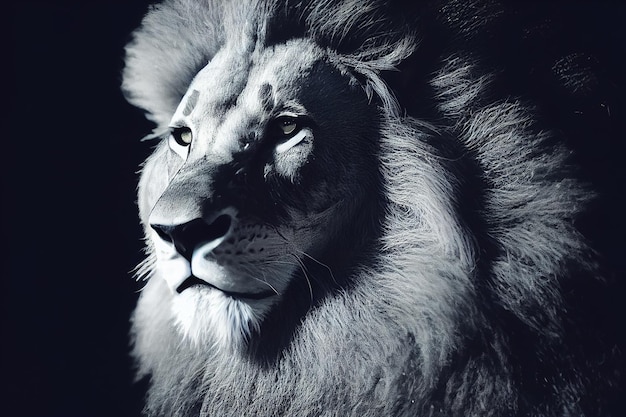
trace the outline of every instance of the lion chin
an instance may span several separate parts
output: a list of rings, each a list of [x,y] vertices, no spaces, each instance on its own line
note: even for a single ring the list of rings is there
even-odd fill
[[[178,329],[188,340],[199,348],[230,349],[240,349],[254,332],[258,332],[264,315],[272,306],[266,301],[244,301],[225,294],[220,290],[209,288],[198,288],[185,291],[172,300],[172,312]]]
[[[603,111],[578,111],[589,99],[591,108],[609,107],[611,96],[583,92],[596,87],[595,57],[572,54],[572,47],[553,44],[534,6],[471,1],[400,2],[375,0],[299,1],[268,0],[166,0],[151,8],[127,47],[123,83],[125,96],[155,123],[153,152],[143,164],[138,189],[139,214],[145,232],[146,256],[137,273],[145,281],[132,320],[133,353],[139,377],[150,378],[144,413],[156,416],[502,416],[603,415],[615,396],[617,352],[602,319],[608,267],[581,226],[594,212],[596,193],[577,163],[573,149],[587,138],[615,134]],[[553,45],[549,53],[537,54],[544,44]],[[560,35],[559,42],[574,42],[575,38]],[[562,17],[551,12],[546,21]]]

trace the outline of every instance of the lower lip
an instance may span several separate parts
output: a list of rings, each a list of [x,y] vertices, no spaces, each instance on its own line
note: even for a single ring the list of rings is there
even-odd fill
[[[175,291],[180,294],[185,290],[194,287],[202,288],[203,287],[207,288],[212,288],[220,291],[224,294],[230,297],[240,299],[244,299],[259,300],[271,297],[271,296],[276,295],[274,292],[246,293],[242,293],[226,291],[221,289],[206,282],[194,276],[191,276],[184,281]]]

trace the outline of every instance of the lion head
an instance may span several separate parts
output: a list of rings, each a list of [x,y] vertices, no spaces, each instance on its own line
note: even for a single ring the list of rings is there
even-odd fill
[[[138,205],[146,236],[147,256],[138,274],[146,279],[133,320],[133,334],[140,375],[152,375],[147,410],[153,414],[264,415],[452,415],[580,412],[588,395],[587,370],[574,354],[555,355],[566,350],[565,302],[559,286],[573,274],[591,276],[597,273],[587,243],[573,223],[590,201],[590,194],[568,167],[568,150],[535,123],[536,111],[521,99],[493,95],[499,73],[475,55],[444,48],[437,56],[421,45],[414,12],[376,1],[300,2],[171,0],[153,7],[127,49],[124,89],[130,102],[144,109],[157,126],[151,137],[158,141],[141,172]],[[453,43],[465,38],[464,50],[480,41],[481,25],[470,30],[450,20],[443,23]],[[490,7],[458,6],[457,12],[499,23],[500,15]],[[452,11],[420,5],[418,12],[434,18]],[[542,379],[535,398],[523,390],[538,374]],[[534,371],[519,367],[519,363],[531,363]],[[523,345],[532,339],[537,351]],[[408,97],[423,93],[423,101]]]
[[[367,239],[378,212],[377,202],[370,193],[378,193],[377,144],[377,112],[356,80],[339,62],[314,43],[306,40],[294,40],[267,48],[257,45],[244,45],[241,50],[227,48],[215,54],[207,65],[195,76],[168,124],[168,134],[146,166],[139,202],[156,258],[154,269],[170,288],[175,318],[184,335],[199,343],[217,343],[222,348],[237,346],[259,331],[263,318],[283,298],[290,285],[314,287],[306,270],[309,262],[326,263],[333,253],[353,253],[364,245],[358,241],[344,241],[341,236],[361,235],[361,239]],[[352,109],[348,121],[342,111],[347,105]],[[356,225],[344,219],[360,219]]]

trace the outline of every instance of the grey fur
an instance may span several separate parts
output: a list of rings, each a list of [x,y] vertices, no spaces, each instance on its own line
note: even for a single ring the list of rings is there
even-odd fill
[[[550,132],[538,131],[533,124],[534,109],[515,98],[485,102],[486,92],[495,74],[480,71],[470,57],[448,55],[430,81],[446,123],[435,127],[405,115],[382,77],[420,47],[411,32],[398,27],[399,36],[364,43],[350,51],[340,51],[347,40],[375,32],[384,8],[376,1],[324,1],[301,6],[305,22],[302,36],[322,42],[336,66],[362,80],[366,93],[381,104],[380,158],[387,203],[379,252],[373,262],[352,271],[354,286],[326,298],[306,315],[277,362],[266,367],[224,351],[200,351],[182,341],[165,306],[171,296],[161,280],[148,280],[133,319],[134,354],[139,362],[139,375],[152,375],[146,411],[151,415],[258,416],[428,416],[581,415],[586,411],[578,403],[586,398],[590,378],[563,340],[566,313],[560,288],[572,264],[591,279],[597,274],[590,250],[572,223],[593,196],[567,169],[568,149],[549,143]],[[164,130],[193,77],[221,48],[246,48],[262,39],[273,16],[280,14],[282,5],[271,1],[173,0],[153,7],[128,47],[123,87],[130,102],[146,110],[158,133]],[[480,223],[494,243],[493,256],[485,261],[478,237],[458,212],[460,179],[449,171],[445,154],[433,143],[443,129],[477,160],[485,188]],[[486,292],[492,298],[488,301],[514,316],[537,341],[536,361],[553,370],[546,373],[546,393],[539,403],[524,397],[508,332],[484,306]],[[163,185],[140,183],[140,195]],[[473,339],[480,346],[473,354],[464,355]],[[144,224],[150,207],[141,207]],[[481,273],[490,276],[487,284],[481,282]],[[271,97],[271,85],[260,92]]]
[[[273,95],[273,88],[271,84],[266,83],[262,85],[259,91],[259,96],[263,107],[265,111],[269,112],[275,105]]]
[[[192,112],[197,102],[200,93],[198,90],[194,90],[187,100],[183,112],[184,115],[187,116]]]

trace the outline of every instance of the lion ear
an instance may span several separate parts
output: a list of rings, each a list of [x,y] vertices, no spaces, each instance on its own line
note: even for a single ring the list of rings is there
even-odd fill
[[[174,0],[154,6],[145,16],[140,27],[132,34],[132,39],[126,47],[125,62],[122,80],[122,90],[127,100],[132,104],[146,111],[146,117],[156,123],[155,134],[164,131],[193,78],[213,57],[223,41],[223,29],[219,27],[221,20],[217,17],[219,0],[210,1],[211,4],[189,0]]]
[[[340,64],[349,68],[354,76],[362,83],[370,101],[374,95],[379,98],[383,107],[391,114],[398,114],[399,110],[399,104],[396,100],[395,94],[390,87],[385,81],[385,73],[392,72],[398,72],[398,66],[406,59],[412,55],[416,48],[417,44],[415,38],[411,35],[407,35],[401,39],[368,49],[364,48],[352,54],[344,55],[338,55],[335,57]]]
[[[383,106],[392,112],[397,111],[397,104],[393,98],[383,80],[384,74],[390,72],[397,72],[397,67],[415,51],[418,43],[415,25],[416,17],[424,5],[397,0],[380,1],[376,0],[345,0],[337,2],[306,0],[299,3],[302,9],[299,13],[305,23],[307,34],[321,46],[332,52],[331,56],[342,66],[348,68],[355,77],[364,87],[369,97],[378,96],[381,100]]]

